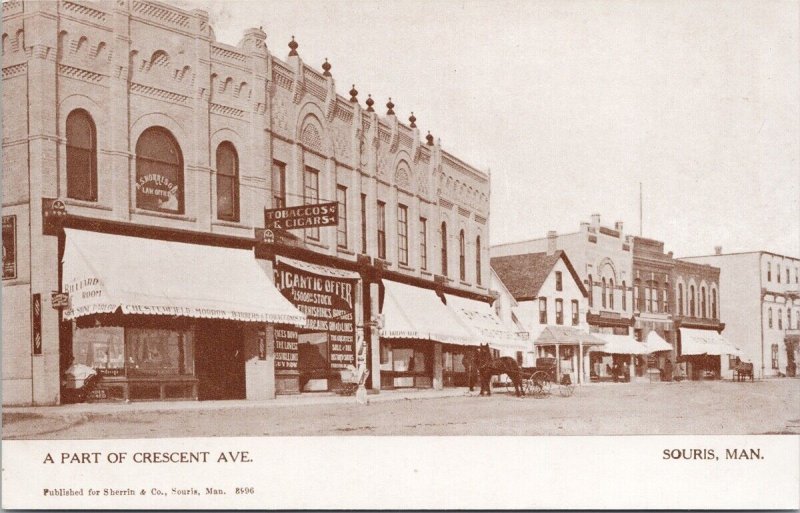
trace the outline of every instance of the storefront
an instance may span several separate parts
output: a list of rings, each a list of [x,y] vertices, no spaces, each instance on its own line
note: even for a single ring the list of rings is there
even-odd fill
[[[595,335],[607,343],[590,355],[590,363],[592,370],[592,379],[602,381],[632,381],[638,378],[645,378],[647,365],[647,346],[643,343],[636,341],[631,335],[621,335],[602,333],[596,333]]]
[[[650,331],[645,339],[645,345],[647,349],[647,370],[650,380],[659,380],[672,381],[674,371],[673,352],[673,347],[655,331]]]
[[[718,332],[713,330],[704,330],[689,328],[679,328],[679,351],[678,361],[686,365],[687,378],[694,380],[732,378],[732,361],[737,357],[745,361],[749,361],[746,355]]]
[[[479,342],[459,320],[455,313],[445,305],[435,291],[384,279],[381,312],[383,320],[380,343],[381,388],[415,387],[420,388],[441,388],[444,384],[444,367],[449,361],[452,383],[461,382],[466,376],[458,378],[454,375],[463,369],[464,346],[479,346]]]
[[[302,327],[306,317],[282,296],[248,250],[144,238],[70,229],[65,229],[65,246],[63,258],[63,291],[69,294],[69,306],[63,313],[62,350],[65,363],[79,363],[93,368],[102,376],[96,398],[124,400],[185,399],[243,399],[250,396],[246,373],[247,361],[266,358],[265,328],[272,323]]]
[[[342,371],[356,367],[357,336],[363,338],[363,333],[358,333],[357,320],[361,302],[360,275],[355,272],[314,264],[277,255],[274,270],[276,286],[288,301],[308,317],[307,325],[301,328],[285,325],[275,326],[275,363],[276,387],[279,394],[335,390],[340,386]]]
[[[556,362],[556,379],[560,382],[562,376],[569,375],[571,383],[584,383],[594,375],[589,364],[589,356],[592,351],[602,350],[606,342],[599,338],[576,328],[565,326],[547,326],[537,338],[534,343],[536,347],[538,357],[554,358]]]

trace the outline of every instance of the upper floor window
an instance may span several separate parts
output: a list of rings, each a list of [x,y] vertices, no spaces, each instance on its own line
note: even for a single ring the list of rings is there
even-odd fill
[[[683,316],[684,314],[684,301],[683,286],[682,284],[678,284],[677,296],[678,308],[678,315]]]
[[[539,299],[539,320],[540,324],[547,324],[547,298],[543,297]]]
[[[480,237],[478,236],[476,239],[476,258],[475,262],[476,268],[476,282],[479,286],[482,284],[481,261],[481,252],[482,250]]]
[[[689,316],[694,317],[696,316],[696,302],[695,289],[694,285],[691,285],[689,291],[690,296],[689,297]]]
[[[222,220],[235,221],[239,221],[239,190],[238,175],[239,171],[238,156],[234,146],[229,142],[223,142],[218,146],[216,154],[217,176],[217,218]]]
[[[573,327],[579,325],[579,302],[576,300],[571,300],[571,318]]]
[[[786,283],[789,284],[790,282],[790,270],[787,266],[786,271]]]
[[[651,281],[651,306],[650,311],[654,313],[659,313],[659,294],[658,289],[655,283]]]
[[[787,308],[787,329],[791,329],[792,323],[792,314],[791,309]]]
[[[306,165],[304,173],[304,204],[307,205],[315,204],[319,203],[319,171]],[[305,229],[306,236],[313,240],[320,240],[320,231],[319,227]]]
[[[347,188],[341,185],[337,185],[337,190],[336,188],[338,209],[337,218],[337,248],[347,249],[348,245],[347,207]]]
[[[563,291],[562,272],[560,271],[556,271],[555,274],[555,285],[556,291]]]
[[[609,307],[612,311],[615,307],[614,302],[614,280],[610,278],[609,282],[608,301]]]
[[[777,314],[777,322],[778,328],[779,330],[783,329],[783,318],[782,309],[778,309]]]
[[[607,283],[605,278],[602,278],[601,283],[602,281],[601,298],[602,307],[605,308],[607,307],[607,295],[606,297],[607,289]]]
[[[180,214],[184,213],[184,183],[182,154],[176,140],[166,129],[159,127],[153,127],[144,131],[139,138],[136,145],[136,206],[142,209]]]
[[[420,266],[422,270],[427,270],[427,220],[424,218],[419,218],[419,233],[420,255]]]
[[[626,283],[627,282],[623,281],[622,284],[621,307],[623,311],[627,310],[627,288]]]
[[[378,200],[377,205],[377,232],[378,254],[378,258],[382,259],[386,259],[386,206],[384,202]]]
[[[286,208],[286,198],[285,175],[286,166],[284,163],[277,161],[273,161],[272,166],[272,208]]]
[[[557,325],[563,325],[563,300],[559,298],[555,300],[556,323]]]
[[[776,269],[776,273],[777,283],[781,283],[781,268],[780,264],[777,264]]]
[[[767,262],[767,280],[768,282],[771,281],[771,275],[772,277],[771,268],[771,262]]]
[[[441,239],[441,272],[443,276],[448,276],[448,261],[447,242],[448,240],[446,223],[442,222],[440,231]]]
[[[407,265],[408,263],[408,208],[404,205],[398,205],[397,218],[398,253],[398,259],[399,263]]]
[[[360,227],[361,225],[361,253],[366,255],[367,251],[367,199],[366,194],[361,193],[361,208],[360,210],[361,220]]]
[[[652,311],[652,305],[651,288],[647,286],[646,286],[644,290],[645,294],[645,309],[648,313]]]
[[[466,280],[465,251],[466,253],[465,242],[465,235],[462,229],[459,234],[459,275],[461,282]]]
[[[593,283],[592,276],[588,275],[587,285],[588,297],[588,305],[590,308],[593,307]]]
[[[639,279],[635,279],[633,286],[632,292],[633,298],[633,306],[634,310],[643,311],[644,309],[642,303],[642,298],[641,283]]]
[[[795,283],[800,283],[800,268],[796,268],[795,271]]]
[[[714,319],[718,319],[717,300],[717,293],[716,289],[712,289],[711,310],[711,317]]]
[[[778,358],[779,348],[778,344],[772,344],[771,347],[771,365],[772,369],[777,370],[779,367],[779,362]]]
[[[700,310],[700,317],[704,318],[708,317],[707,316],[706,290],[705,287],[701,287],[700,296],[701,305]]]
[[[67,155],[66,167],[67,175],[67,197],[87,201],[97,201],[97,158],[95,126],[89,114],[83,110],[75,110],[68,115],[66,123]]]
[[[768,311],[768,327],[771,328],[773,327],[773,315],[772,308],[769,308]]]
[[[669,294],[669,287],[668,283],[665,283],[664,285],[662,298],[663,310],[664,313],[670,313]]]

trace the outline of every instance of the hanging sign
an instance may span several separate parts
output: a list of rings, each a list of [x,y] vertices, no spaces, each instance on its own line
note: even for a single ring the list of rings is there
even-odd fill
[[[67,210],[64,201],[60,199],[48,198],[42,198],[42,227],[44,235],[58,235],[65,219],[67,215]]]
[[[326,226],[334,226],[338,224],[338,202],[331,202],[309,205],[271,209],[265,209],[264,213],[265,217],[265,227],[269,229],[287,230],[298,229],[303,229]]]
[[[65,292],[61,293],[57,292],[51,292],[51,307],[54,309],[67,308],[69,305],[69,294]]]
[[[17,275],[16,229],[16,215],[8,215],[2,217],[2,251],[3,273],[3,280],[10,279],[16,279]]]
[[[327,332],[329,341],[328,356],[331,369],[343,369],[356,364],[355,323],[355,289],[357,280],[320,275],[279,262],[275,269],[275,284],[284,296],[308,317],[304,331]],[[298,330],[290,327],[277,327],[275,338],[275,353],[276,371],[281,369],[296,370],[298,354]]]

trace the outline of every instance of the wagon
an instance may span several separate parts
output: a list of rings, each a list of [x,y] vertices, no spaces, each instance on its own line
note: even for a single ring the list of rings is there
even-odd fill
[[[574,391],[574,386],[568,374],[563,375],[559,383],[556,378],[556,359],[548,357],[541,357],[537,359],[537,366],[533,367],[520,367],[520,376],[525,395],[541,398],[546,397],[549,395],[554,384],[558,387],[559,394],[564,397],[568,397],[572,395]],[[506,379],[505,385],[508,392],[514,392],[513,383],[510,379]]]

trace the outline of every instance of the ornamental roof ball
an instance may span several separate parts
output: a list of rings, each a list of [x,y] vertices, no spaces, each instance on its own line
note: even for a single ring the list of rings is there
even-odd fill
[[[295,38],[292,34],[291,39],[291,40],[288,44],[290,51],[289,56],[298,56],[297,49],[299,45],[295,40]]]
[[[368,98],[365,103],[366,103],[368,112],[374,112],[373,105],[374,105],[374,101],[371,97],[371,94],[368,94]]]
[[[394,113],[393,108],[395,106],[391,100],[391,97],[389,97],[389,100],[386,105],[387,109],[387,115],[395,115],[395,111]]]
[[[332,67],[328,60],[326,56],[325,61],[322,65],[322,68],[324,71],[323,75],[327,77],[328,77],[332,76],[330,72],[331,67]]]
[[[432,146],[434,145],[434,138],[431,134],[429,130],[426,136],[427,144],[427,145]]]
[[[351,95],[350,102],[354,103],[358,102],[357,98],[358,92],[355,87],[355,84],[353,84],[351,90],[349,91],[350,97]]]
[[[412,111],[410,116],[408,119],[410,123],[410,127],[412,128],[416,128],[416,124],[415,123],[417,119],[414,115],[413,111]]]

